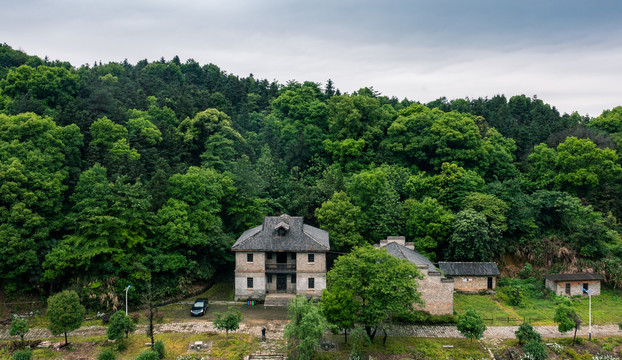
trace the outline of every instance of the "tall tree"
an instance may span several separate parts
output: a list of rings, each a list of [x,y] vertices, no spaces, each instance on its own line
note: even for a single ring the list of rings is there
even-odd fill
[[[415,278],[421,277],[418,269],[411,263],[388,254],[385,249],[375,249],[371,245],[356,248],[348,254],[340,256],[335,262],[334,266],[327,274],[327,293],[336,296],[344,296],[348,299],[353,299],[354,305],[342,303],[349,308],[357,308],[351,315],[356,322],[363,324],[369,337],[373,340],[379,326],[393,314],[406,311],[413,311],[413,303],[422,303]]]

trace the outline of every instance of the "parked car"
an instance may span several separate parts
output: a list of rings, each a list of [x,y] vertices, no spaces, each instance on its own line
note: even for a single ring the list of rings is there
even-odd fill
[[[205,313],[209,306],[209,302],[207,298],[198,298],[194,303],[191,309],[191,315],[194,316],[200,316],[205,315]]]

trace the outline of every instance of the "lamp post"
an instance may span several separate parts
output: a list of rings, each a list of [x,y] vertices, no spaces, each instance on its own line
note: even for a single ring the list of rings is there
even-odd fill
[[[594,290],[592,289],[582,289],[588,294],[589,302],[589,341],[591,341],[592,334],[591,321],[591,296],[594,292]]]
[[[131,285],[130,286],[129,284],[125,290],[126,306],[126,316],[128,316],[128,290],[130,289]]]

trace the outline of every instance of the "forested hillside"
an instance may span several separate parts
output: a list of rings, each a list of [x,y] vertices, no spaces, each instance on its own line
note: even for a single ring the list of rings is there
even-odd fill
[[[128,283],[143,289],[150,278],[160,297],[177,294],[193,283],[210,279],[222,265],[231,262],[230,246],[243,231],[261,223],[264,216],[286,214],[304,216],[306,222],[329,230],[334,251],[346,252],[357,244],[375,243],[389,235],[404,235],[432,259],[523,261],[556,270],[568,268],[600,271],[612,286],[622,286],[622,251],[620,235],[622,168],[617,148],[622,140],[622,106],[591,119],[575,114],[563,114],[539,99],[522,95],[448,101],[443,98],[428,104],[382,96],[370,88],[342,95],[329,80],[324,85],[312,82],[280,84],[266,80],[229,74],[212,64],[203,65],[194,61],[166,60],[97,64],[75,68],[69,63],[31,57],[6,45],[0,46],[0,283],[6,295],[24,292],[45,293],[71,287],[98,306],[109,306]]]

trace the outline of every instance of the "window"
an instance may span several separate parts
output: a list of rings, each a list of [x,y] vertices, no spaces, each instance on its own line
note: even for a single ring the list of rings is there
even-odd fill
[[[296,276],[297,275],[293,274],[291,276],[291,283],[294,284],[296,283]]]
[[[296,258],[296,253],[291,253],[291,255],[290,255],[292,260],[295,260]]]
[[[570,295],[571,291],[571,285],[570,283],[566,283],[565,286],[565,291],[567,295]]]
[[[267,277],[267,281],[268,283],[272,283],[272,274],[268,274]]]
[[[314,278],[308,278],[308,288],[310,289],[314,289],[315,285],[314,280]]]
[[[247,255],[247,262],[253,262],[253,255],[255,254],[249,253]]]
[[[247,288],[252,289],[253,287],[253,278],[251,277],[247,277]]]
[[[267,255],[267,259],[270,260],[272,259],[272,252],[268,252]]]
[[[583,283],[583,292],[586,293],[587,293],[587,290],[589,290],[589,283]]]
[[[314,254],[308,254],[308,262],[310,263],[314,263]]]

